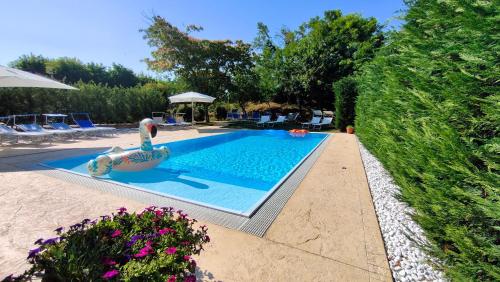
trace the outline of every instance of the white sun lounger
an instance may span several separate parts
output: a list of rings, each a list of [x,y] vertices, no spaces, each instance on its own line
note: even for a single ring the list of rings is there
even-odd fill
[[[0,125],[0,142],[1,144],[4,140],[8,140],[6,141],[13,140],[16,144],[22,138],[28,138],[33,142],[37,141],[41,142],[45,140],[49,140],[50,142],[50,139],[53,135],[49,133],[43,132],[19,132],[10,127],[6,125]]]
[[[303,129],[304,128],[309,128],[312,124],[316,124],[320,123],[321,119],[322,118],[318,116],[314,116],[311,120],[310,122],[301,123]]]
[[[256,122],[257,127],[258,126],[262,125],[264,127],[269,121],[270,123],[270,116],[268,115],[265,115],[261,116],[259,121]]]
[[[314,130],[315,129],[321,130],[322,126],[329,127],[330,127],[331,124],[333,120],[333,117],[324,117],[322,121],[318,123],[313,123],[311,124]]]
[[[286,116],[282,115],[281,115],[277,117],[277,120],[273,121],[269,121],[268,124],[273,127],[275,126],[273,125],[279,124],[283,125],[286,120]]]

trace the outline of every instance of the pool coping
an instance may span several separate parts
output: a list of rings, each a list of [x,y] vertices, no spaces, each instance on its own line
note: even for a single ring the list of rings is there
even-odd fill
[[[283,177],[257,203],[252,206],[251,212],[245,214],[240,212],[234,211],[187,199],[145,189],[111,180],[105,179],[94,178],[87,175],[69,170],[58,168],[42,163],[35,164],[50,169],[40,171],[41,173],[70,182],[128,198],[149,204],[153,203],[159,206],[174,206],[178,209],[188,212],[191,216],[233,229],[240,230],[258,236],[262,237],[272,223],[315,162],[325,147],[332,134],[326,133],[326,136]],[[84,155],[85,154],[78,154],[73,157]],[[124,187],[133,189],[122,189]],[[92,154],[87,151],[86,154]]]

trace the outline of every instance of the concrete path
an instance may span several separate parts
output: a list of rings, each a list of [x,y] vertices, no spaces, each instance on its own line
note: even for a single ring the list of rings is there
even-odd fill
[[[391,275],[355,137],[351,135],[335,134],[315,164],[263,238],[209,224],[209,234],[212,240],[198,259],[199,270],[198,278],[208,281],[392,281]],[[62,225],[67,226],[87,217],[92,218],[109,213],[121,206],[126,206],[131,210],[140,210],[145,206],[137,202],[65,182],[33,171],[20,170],[17,165],[59,153],[45,153],[51,150],[70,150],[74,148],[107,147],[113,145],[136,146],[137,133],[130,133],[114,138],[108,138],[64,144],[56,144],[42,148],[21,146],[0,150],[0,278],[8,274],[22,272],[26,267],[25,257],[33,242],[40,237],[52,236],[52,230]],[[220,133],[218,128],[206,128],[198,130],[160,131],[156,143]]]

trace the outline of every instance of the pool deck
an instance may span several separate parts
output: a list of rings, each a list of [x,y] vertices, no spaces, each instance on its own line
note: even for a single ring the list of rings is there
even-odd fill
[[[339,133],[332,136],[321,155],[271,226],[262,238],[206,222],[211,240],[198,260],[198,279],[206,281],[392,281],[384,247],[355,136]],[[67,182],[43,174],[36,170],[23,169],[27,163],[33,163],[50,156],[85,148],[107,148],[111,146],[133,147],[138,145],[138,133],[131,132],[112,137],[53,144],[2,146],[0,152],[0,279],[9,274],[22,272],[27,266],[24,258],[36,239],[53,235],[52,230],[60,226],[68,226],[84,218],[93,218],[113,212],[118,207],[125,206],[130,210],[142,210],[146,205],[132,200]],[[210,135],[227,131],[216,127],[202,127],[198,129],[162,130],[152,142],[159,143]]]

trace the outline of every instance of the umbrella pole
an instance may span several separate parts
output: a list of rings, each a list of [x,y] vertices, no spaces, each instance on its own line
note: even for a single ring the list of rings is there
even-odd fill
[[[194,121],[195,123],[194,118],[194,101],[192,101],[192,106],[191,104],[192,108],[192,125],[194,125]]]

